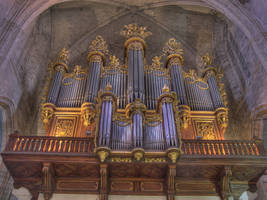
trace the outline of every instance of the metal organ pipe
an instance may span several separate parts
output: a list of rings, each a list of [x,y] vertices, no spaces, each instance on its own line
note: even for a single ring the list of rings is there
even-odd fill
[[[137,40],[134,40],[127,45],[128,65],[128,102],[130,103],[134,101],[136,99],[140,99],[143,103],[144,101],[144,70],[143,57],[144,49],[143,45],[144,45],[141,41]]]
[[[54,66],[54,72],[52,81],[49,92],[47,98],[47,102],[49,103],[56,104],[56,103],[59,93],[63,76],[64,73],[67,72],[67,69],[65,65],[57,64],[59,65]]]
[[[210,93],[215,109],[216,109],[220,107],[224,107],[224,105],[219,89],[216,81],[215,72],[214,70],[210,69],[211,70],[207,70],[205,74],[208,83],[210,88]]]
[[[98,145],[101,147],[109,147],[110,145],[110,141],[112,126],[112,108],[114,99],[113,98],[111,93],[104,93],[101,98],[102,98],[101,110],[99,126],[99,130]]]
[[[173,62],[174,59],[178,59],[174,57],[172,58],[170,58],[168,62],[169,63],[168,66],[170,69],[171,79],[172,83],[172,87],[174,91],[178,94],[178,98],[181,104],[184,105],[188,105],[188,104],[185,91],[184,85],[184,81],[182,73],[181,65],[177,62]]]
[[[94,103],[97,96],[97,94],[99,86],[100,76],[101,68],[103,65],[103,58],[101,53],[100,52],[96,52],[95,54],[89,56],[89,68],[87,80],[87,84],[85,96],[84,101],[87,102],[92,102]]]

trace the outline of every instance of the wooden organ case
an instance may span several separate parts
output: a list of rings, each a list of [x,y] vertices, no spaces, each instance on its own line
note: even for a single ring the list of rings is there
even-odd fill
[[[26,185],[36,197],[36,191],[43,193],[46,200],[50,199],[53,192],[66,193],[98,193],[103,200],[108,198],[108,194],[167,195],[167,200],[173,200],[176,195],[219,195],[223,200],[234,194],[230,187],[230,181],[233,176],[239,177],[238,171],[247,169],[250,165],[248,159],[252,158],[257,161],[255,169],[242,178],[246,181],[251,180],[261,172],[266,161],[261,143],[256,141],[230,141],[224,140],[224,133],[228,124],[228,112],[226,95],[222,81],[222,72],[213,65],[211,57],[207,54],[202,58],[205,65],[205,72],[200,76],[193,70],[186,71],[183,66],[183,51],[179,43],[173,38],[166,43],[161,55],[153,57],[151,66],[146,64],[145,53],[146,47],[145,38],[153,34],[144,28],[132,23],[125,26],[121,33],[127,39],[124,45],[125,53],[125,64],[120,64],[119,59],[109,52],[107,44],[101,36],[97,36],[92,42],[89,48],[88,58],[88,65],[85,69],[77,64],[70,73],[68,63],[68,50],[62,49],[58,56],[49,66],[51,76],[46,89],[45,101],[42,106],[42,120],[47,133],[46,137],[27,137],[12,135],[9,143],[3,155],[4,160],[18,186]],[[41,184],[33,184],[26,178],[17,178],[18,169],[12,165],[15,159],[9,161],[10,154],[20,156],[42,172],[34,179],[41,180]],[[38,159],[33,156],[38,154]],[[32,157],[26,156],[32,153]]]

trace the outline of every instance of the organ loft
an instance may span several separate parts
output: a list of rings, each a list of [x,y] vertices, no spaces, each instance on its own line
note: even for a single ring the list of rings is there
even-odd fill
[[[227,97],[224,88],[222,71],[212,61],[212,57],[208,54],[202,57],[204,68],[202,73],[198,75],[194,69],[187,70],[183,65],[183,51],[179,42],[172,38],[167,41],[160,55],[153,57],[151,66],[146,63],[146,52],[150,49],[146,44],[145,39],[153,34],[146,28],[135,24],[124,25],[121,35],[126,39],[123,48],[125,57],[123,65],[108,49],[108,45],[101,36],[97,36],[90,44],[87,58],[89,66],[83,68],[77,64],[71,72],[68,63],[68,51],[64,47],[56,59],[49,64],[49,74],[42,110],[42,121],[47,132],[47,136],[21,136],[17,134],[11,135],[5,151],[2,153],[3,159],[14,180],[14,186],[18,188],[22,186],[27,188],[31,191],[33,200],[38,199],[39,194],[43,194],[45,200],[51,199],[54,193],[82,193],[99,194],[100,200],[107,200],[109,195],[133,195],[164,196],[169,200],[174,200],[176,195],[194,195],[219,196],[224,200],[235,195],[234,185],[243,181],[255,186],[257,177],[263,172],[266,160],[262,143],[256,140],[247,141],[243,140],[224,140],[224,136],[228,123]]]

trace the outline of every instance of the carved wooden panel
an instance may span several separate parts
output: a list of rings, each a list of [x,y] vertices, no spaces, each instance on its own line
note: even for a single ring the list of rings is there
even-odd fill
[[[97,191],[99,186],[99,182],[97,181],[88,180],[78,179],[72,178],[74,179],[61,179],[57,180],[56,186],[56,190],[61,191]]]
[[[134,183],[129,181],[112,181],[111,184],[110,188],[112,192],[132,192],[134,189]]]
[[[183,193],[184,194],[207,194],[205,195],[212,194],[216,194],[216,187],[215,183],[207,180],[176,180],[175,187],[176,193],[179,194]]]
[[[68,164],[64,163],[66,164],[55,164],[55,168],[56,176],[61,177],[93,177],[98,178],[99,176],[99,167],[100,166],[91,164],[83,163],[72,163]]]
[[[164,183],[158,182],[141,182],[141,191],[144,192],[163,192],[164,189],[163,184]]]

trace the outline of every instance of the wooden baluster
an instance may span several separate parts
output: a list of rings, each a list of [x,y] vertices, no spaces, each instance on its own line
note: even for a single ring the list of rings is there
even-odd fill
[[[244,143],[245,147],[246,151],[247,151],[247,155],[253,155],[248,146],[248,143],[246,142]]]
[[[23,147],[25,139],[24,141],[24,138],[21,138],[21,140],[20,144],[18,148],[18,151],[21,151]]]
[[[25,141],[25,142],[23,146],[23,151],[27,151],[28,143],[29,143],[29,139],[28,137]]]
[[[41,151],[43,147],[43,144],[44,142],[42,138],[40,141],[39,149],[38,147],[38,152],[42,152]]]
[[[34,152],[37,152],[40,144],[40,140],[39,137],[36,141],[35,145]]]
[[[17,151],[18,148],[20,143],[20,138],[18,138],[20,137],[16,138],[15,144],[12,150],[15,151]]]
[[[219,143],[217,142],[215,143],[218,154],[218,155],[223,156],[223,154],[220,149]]]
[[[254,148],[257,156],[261,154],[260,153],[256,143],[254,141],[253,146]]]
[[[71,152],[72,148],[72,140],[69,140],[69,145],[68,152]]]
[[[240,155],[241,153],[238,148],[238,144],[236,142],[232,145],[234,145],[235,155]]]

